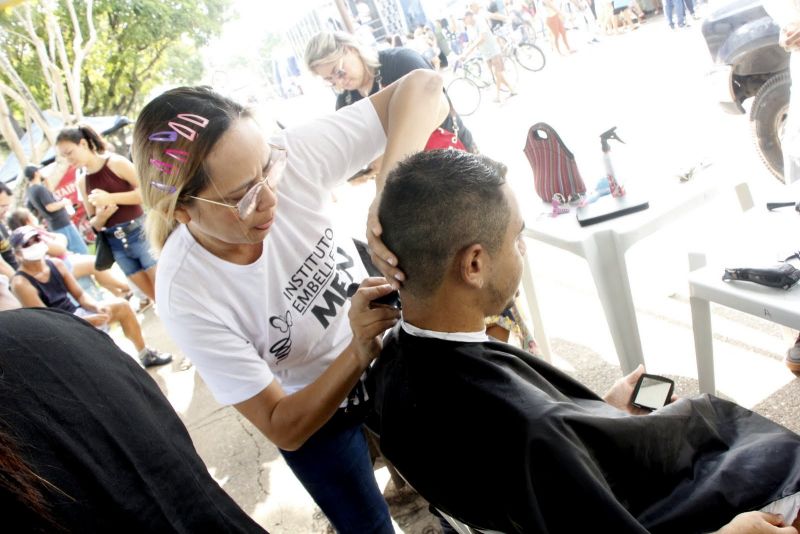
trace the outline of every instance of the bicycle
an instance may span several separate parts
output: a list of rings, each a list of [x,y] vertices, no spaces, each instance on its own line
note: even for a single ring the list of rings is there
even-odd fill
[[[490,86],[495,83],[494,73],[486,64],[484,59],[478,56],[466,60],[464,65],[465,69],[469,72],[476,83],[482,89]],[[502,58],[504,70],[503,74],[509,83],[516,86],[519,79],[518,71],[515,62],[508,56],[502,53]],[[500,90],[507,93],[508,89],[504,87]]]
[[[519,65],[528,70],[533,72],[537,72],[543,69],[546,64],[546,59],[544,53],[538,46],[526,39],[524,32],[522,35],[519,28],[514,31],[506,25],[498,29],[495,33],[502,52],[505,57],[513,58]]]
[[[446,89],[454,108],[459,115],[466,116],[470,115],[478,109],[481,99],[481,90],[489,87],[495,84],[494,74],[485,64],[484,60],[480,57],[473,57],[464,61],[458,61],[453,67],[454,78],[448,85]],[[518,73],[515,63],[509,58],[503,55],[504,74],[509,83],[516,85],[518,78]],[[508,88],[504,88],[500,91],[507,92]]]
[[[481,99],[481,88],[490,86],[484,80],[480,78],[480,71],[475,75],[474,64],[469,71],[466,67],[467,63],[472,63],[476,59],[471,59],[466,62],[456,61],[453,67],[454,79],[446,86],[446,92],[455,111],[462,116],[466,116],[470,115],[476,111],[480,105]],[[480,62],[476,67],[480,69]]]

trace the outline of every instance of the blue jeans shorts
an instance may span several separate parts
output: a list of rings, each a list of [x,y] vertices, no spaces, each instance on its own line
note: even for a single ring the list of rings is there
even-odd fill
[[[288,465],[330,521],[339,534],[394,534],[387,504],[378,487],[373,471],[367,443],[360,422],[348,422],[341,408],[334,417],[296,451],[280,451]]]
[[[151,254],[149,246],[143,229],[144,215],[134,220],[108,227],[104,231],[107,238],[115,260],[125,275],[129,276],[148,269],[156,265],[156,261]]]
[[[71,252],[79,254],[89,254],[87,246],[75,225],[71,223],[59,229],[54,229],[54,231],[67,237],[68,241],[67,245],[67,249]]]

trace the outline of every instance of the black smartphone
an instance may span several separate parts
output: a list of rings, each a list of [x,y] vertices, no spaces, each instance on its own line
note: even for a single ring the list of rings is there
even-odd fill
[[[387,306],[398,309],[402,309],[399,292],[395,290],[387,294],[371,301],[371,304],[378,304]],[[360,286],[360,283],[351,283],[347,289],[347,297],[350,298],[354,295]]]
[[[649,410],[655,410],[664,406],[670,402],[674,388],[674,381],[661,376],[648,374],[643,374],[637,382],[632,397],[632,404],[637,407]]]

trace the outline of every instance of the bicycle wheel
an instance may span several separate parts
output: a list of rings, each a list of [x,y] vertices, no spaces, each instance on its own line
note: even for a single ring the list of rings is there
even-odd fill
[[[473,113],[478,109],[481,99],[481,95],[480,88],[470,78],[459,77],[452,80],[446,88],[446,92],[456,112],[462,116],[467,116]]]
[[[538,46],[530,43],[520,43],[514,53],[514,57],[519,64],[526,69],[535,72],[542,70],[546,64],[546,59],[544,54]]]
[[[463,66],[466,76],[476,85],[480,88],[485,88],[491,86],[493,83],[493,79],[492,74],[488,67],[484,63],[482,59],[478,58],[473,58],[466,61]]]

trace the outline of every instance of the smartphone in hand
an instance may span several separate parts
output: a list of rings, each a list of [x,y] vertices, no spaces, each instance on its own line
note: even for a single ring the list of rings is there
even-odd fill
[[[633,393],[631,401],[634,406],[648,410],[655,410],[664,406],[670,402],[674,389],[674,381],[661,376],[648,374],[642,374],[638,380]]]

